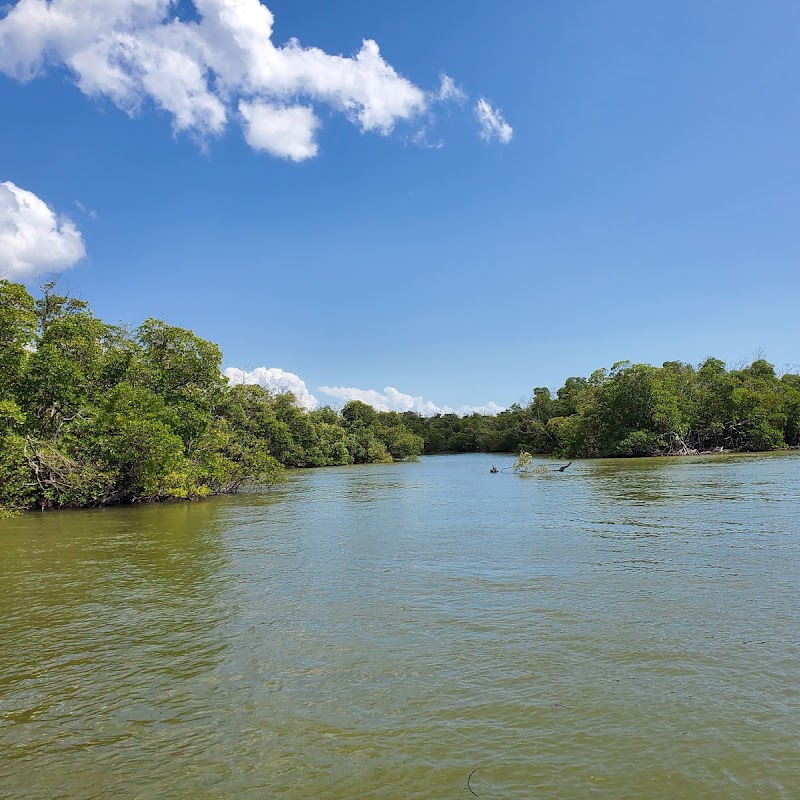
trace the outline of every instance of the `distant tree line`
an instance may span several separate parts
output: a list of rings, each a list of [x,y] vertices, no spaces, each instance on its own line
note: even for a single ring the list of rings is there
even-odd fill
[[[800,445],[800,375],[788,373],[778,377],[773,366],[760,357],[744,368],[728,370],[722,361],[710,357],[698,367],[677,361],[667,362],[660,367],[624,362],[593,372],[589,378],[569,377],[554,397],[548,388],[536,388],[528,405],[516,405],[492,418],[475,414],[461,418],[452,414],[426,418],[410,413],[404,414],[407,426],[425,440],[425,453],[450,452],[530,452],[568,457],[606,457],[672,455],[720,450],[763,451]]]
[[[675,361],[659,367],[622,362],[584,378],[569,378],[553,397],[548,389],[536,388],[528,405],[517,404],[495,416],[420,415],[413,412],[379,412],[359,401],[349,401],[339,413],[331,408],[303,411],[290,393],[276,394],[254,385],[230,385],[221,374],[222,355],[218,347],[189,331],[151,318],[135,329],[105,323],[94,315],[85,301],[59,294],[54,283],[46,284],[36,299],[21,285],[0,279],[0,514],[17,509],[93,506],[221,494],[284,480],[284,469],[412,459],[423,453],[464,452],[531,452],[571,457],[628,456],[687,453],[708,450],[770,450],[800,443],[800,375],[777,376],[772,365],[759,358],[745,368],[728,370],[720,360],[709,359],[697,368]]]

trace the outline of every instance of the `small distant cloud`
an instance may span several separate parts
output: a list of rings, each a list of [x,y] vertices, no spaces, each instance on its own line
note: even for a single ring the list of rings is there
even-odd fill
[[[291,392],[295,397],[297,405],[307,410],[311,410],[318,406],[316,398],[310,394],[304,381],[296,374],[277,368],[258,367],[249,371],[229,366],[223,373],[231,385],[258,385],[273,393],[280,394]]]
[[[74,203],[77,209],[84,214],[88,216],[93,220],[96,220],[98,215],[96,211],[88,208],[82,203],[78,200],[75,200]]]
[[[367,404],[379,411],[393,411],[402,412],[411,411],[427,416],[452,413],[462,416],[477,413],[488,415],[494,415],[506,409],[493,402],[478,407],[468,406],[463,406],[456,408],[448,406],[440,406],[419,396],[414,396],[404,393],[393,387],[385,387],[382,392],[374,389],[363,389],[352,387],[320,386],[319,391],[344,403],[354,400],[358,400]]]
[[[440,102],[451,102],[462,103],[467,99],[467,95],[461,88],[457,86],[452,77],[442,73],[441,77],[440,86],[437,97]]]
[[[506,121],[502,113],[499,109],[495,109],[485,98],[480,98],[475,105],[475,112],[481,128],[480,137],[486,141],[490,141],[495,138],[503,144],[509,143],[513,136],[513,129]]]
[[[444,142],[440,138],[434,141],[430,141],[431,125],[423,125],[411,138],[411,142],[417,146],[424,149],[432,149],[436,150],[441,149],[445,146]]]
[[[494,416],[506,410],[506,408],[493,402],[490,402],[481,406],[462,406],[460,412],[462,415],[476,413],[486,416]]]
[[[7,181],[0,184],[0,276],[16,280],[25,280],[46,272],[57,271],[69,268],[85,256],[85,247],[81,233],[69,217],[58,214],[35,194]]]
[[[319,386],[319,391],[336,402],[332,405],[343,405],[352,400],[358,400],[380,411],[415,412],[424,416],[432,416],[438,414],[455,414],[462,416],[478,413],[484,415],[495,415],[505,410],[504,407],[492,402],[479,406],[440,406],[419,396],[414,396],[403,392],[393,387],[385,387],[382,391],[352,387],[334,386]],[[311,410],[322,405],[315,396],[310,393],[304,380],[297,375],[279,368],[258,367],[250,370],[230,367],[223,371],[230,385],[248,384],[261,386],[271,392],[276,393],[291,392],[295,396],[297,405],[307,410]]]
[[[382,392],[372,389],[361,389],[353,387],[320,386],[319,391],[344,403],[354,400],[364,402],[379,411],[414,411],[421,414],[430,415],[439,413],[440,409],[434,404],[419,397],[415,397],[401,392],[393,387],[386,387]]]

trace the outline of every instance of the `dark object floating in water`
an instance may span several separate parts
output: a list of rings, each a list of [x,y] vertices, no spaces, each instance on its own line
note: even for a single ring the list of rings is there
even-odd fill
[[[494,474],[499,472],[499,471],[495,465],[492,465],[490,469],[490,473]]]
[[[553,471],[564,472],[573,462],[571,461],[567,464],[554,469]]]
[[[467,779],[467,783],[465,787],[466,788],[475,796],[478,797],[477,793],[473,790],[470,784],[470,781],[472,777],[477,770],[477,768],[476,767],[469,775]]]

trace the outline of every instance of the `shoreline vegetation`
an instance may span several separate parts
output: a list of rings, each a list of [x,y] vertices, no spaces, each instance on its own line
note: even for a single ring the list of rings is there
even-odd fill
[[[44,285],[35,299],[23,285],[0,279],[0,518],[21,510],[97,506],[232,494],[254,485],[268,486],[285,480],[286,468],[387,462],[443,452],[531,453],[562,458],[647,456],[788,449],[800,446],[800,375],[789,373],[780,376],[763,357],[734,370],[712,357],[696,367],[674,360],[659,367],[621,362],[585,377],[570,377],[555,394],[540,386],[526,405],[515,404],[495,416],[443,414],[426,418],[414,412],[379,412],[359,401],[348,402],[340,412],[327,407],[304,412],[291,394],[276,394],[254,385],[229,385],[221,373],[222,353],[217,346],[184,329],[150,318],[136,328],[108,324],[94,316],[87,302],[57,293],[55,281]]]

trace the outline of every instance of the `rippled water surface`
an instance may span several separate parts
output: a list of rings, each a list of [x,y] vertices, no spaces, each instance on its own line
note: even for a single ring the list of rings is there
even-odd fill
[[[418,463],[294,472],[288,484],[270,494],[183,504],[32,515],[0,523],[0,798],[472,798],[466,782],[482,798],[800,799],[800,456],[772,455],[578,462],[563,475],[489,475],[489,456],[433,457]]]

